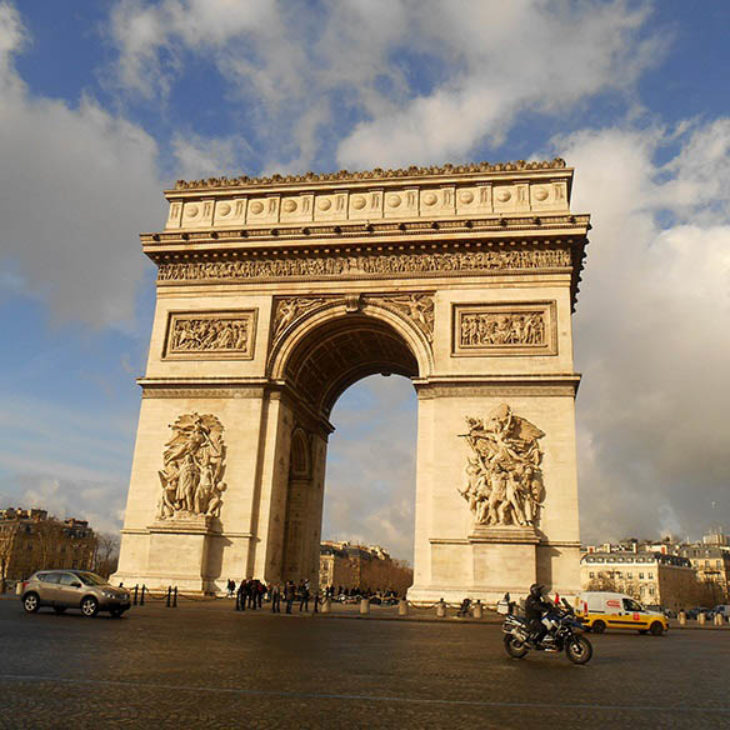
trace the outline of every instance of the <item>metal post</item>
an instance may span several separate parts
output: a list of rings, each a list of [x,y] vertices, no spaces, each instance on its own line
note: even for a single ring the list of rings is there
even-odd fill
[[[146,586],[147,585],[143,584],[141,592],[140,601],[139,606],[143,606],[145,602],[145,598]]]
[[[136,584],[134,590],[134,594],[133,605],[138,605],[138,594],[139,588],[138,584]]]
[[[178,590],[177,586],[174,587],[173,602],[173,607],[177,607]]]
[[[170,608],[171,604],[171,596],[172,590],[170,586],[168,586],[166,598],[166,607]]]

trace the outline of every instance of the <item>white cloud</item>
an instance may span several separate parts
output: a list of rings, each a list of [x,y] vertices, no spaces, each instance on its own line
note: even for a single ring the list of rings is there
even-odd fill
[[[158,226],[164,215],[156,166],[156,143],[142,128],[104,110],[92,98],[82,98],[77,107],[71,107],[63,101],[32,95],[12,66],[13,55],[21,49],[24,33],[19,16],[9,4],[0,4],[0,158],[0,184],[4,193],[0,197],[0,256],[7,262],[14,262],[28,292],[47,298],[54,319],[74,318],[94,325],[125,324],[133,319],[136,288],[145,266],[137,241],[138,231]]]
[[[579,454],[584,538],[591,540],[658,533],[670,528],[695,537],[718,519],[730,525],[730,502],[727,498],[730,468],[727,414],[730,410],[730,393],[726,381],[730,344],[724,333],[730,329],[730,196],[726,179],[730,168],[729,119],[722,119],[704,125],[686,124],[673,134],[657,128],[641,131],[617,128],[585,131],[557,142],[557,150],[577,168],[573,209],[591,211],[594,227],[575,321],[577,366],[585,375],[578,399]],[[669,163],[655,162],[673,149]]]
[[[152,7],[136,1],[122,2],[112,14],[111,35],[120,52],[117,70],[118,80],[125,89],[151,99],[158,93],[167,94],[181,76],[190,55],[212,62],[221,74],[229,99],[240,101],[240,111],[259,128],[266,168],[303,169],[326,147],[337,147],[337,163],[352,167],[401,165],[464,157],[480,142],[498,143],[523,110],[565,115],[575,103],[607,90],[630,91],[638,75],[660,57],[664,43],[657,36],[639,37],[650,11],[630,8],[625,2],[575,4],[522,0],[508,3],[465,0],[444,3],[439,0],[340,0],[315,4],[168,0]],[[361,119],[352,129],[354,115]]]

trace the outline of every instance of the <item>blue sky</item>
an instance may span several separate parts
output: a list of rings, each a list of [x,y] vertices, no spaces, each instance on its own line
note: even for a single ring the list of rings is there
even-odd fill
[[[45,504],[59,514],[88,516],[102,530],[120,526],[140,398],[134,378],[143,373],[154,301],[154,267],[140,254],[137,233],[162,228],[165,214],[161,190],[179,177],[384,167],[416,164],[563,156],[576,168],[573,209],[592,212],[594,227],[575,325],[577,369],[585,373],[577,406],[582,527],[586,541],[667,532],[698,536],[713,522],[730,529],[730,446],[727,427],[730,302],[730,117],[728,88],[730,5],[720,2],[609,2],[352,0],[286,3],[226,0],[96,1],[5,0],[0,3],[0,301],[4,347],[0,356],[0,504]],[[415,399],[407,380],[372,378],[352,387],[336,405],[328,471],[324,534],[380,542],[407,558],[411,549]]]

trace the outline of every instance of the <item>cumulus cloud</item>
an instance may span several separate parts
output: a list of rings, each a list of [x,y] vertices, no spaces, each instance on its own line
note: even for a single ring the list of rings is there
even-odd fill
[[[582,293],[574,320],[577,367],[585,373],[578,399],[579,458],[584,538],[591,540],[658,533],[669,530],[696,537],[715,520],[730,524],[727,486],[730,481],[730,446],[726,421],[730,406],[726,377],[730,346],[724,334],[730,327],[730,225],[727,177],[730,166],[730,119],[721,119],[705,124],[687,124],[672,132],[657,127],[641,131],[622,128],[585,131],[557,142],[557,149],[577,168],[573,209],[591,211],[593,226]]]
[[[411,384],[405,378],[374,376],[362,381],[347,391],[333,411],[332,420],[338,430],[330,437],[327,466],[323,528],[323,539],[347,539],[368,544],[379,544],[390,550],[395,557],[412,560],[414,524],[416,421],[416,396]]]
[[[116,74],[123,89],[146,98],[170,94],[191,56],[212,62],[225,82],[228,98],[241,102],[240,114],[256,122],[267,170],[303,169],[328,147],[337,148],[336,163],[354,168],[431,162],[464,157],[479,143],[499,143],[521,111],[565,114],[575,103],[609,90],[629,91],[640,73],[661,56],[663,44],[656,35],[642,34],[649,11],[623,2],[573,4],[523,0],[508,3],[465,0],[444,3],[439,0],[333,0],[308,4],[179,0],[166,0],[154,6],[131,0],[121,3],[112,14],[111,35],[120,52]]]
[[[139,252],[137,235],[140,229],[158,227],[163,214],[156,162],[157,144],[141,127],[108,112],[91,98],[85,97],[73,108],[64,101],[36,96],[29,91],[13,66],[13,56],[21,51],[26,34],[17,11],[6,2],[0,5],[0,155],[3,161],[0,178],[3,194],[0,198],[0,256],[7,265],[13,264],[25,290],[47,300],[54,319],[77,319],[94,325],[127,324],[133,319],[136,287],[143,273],[144,261]]]

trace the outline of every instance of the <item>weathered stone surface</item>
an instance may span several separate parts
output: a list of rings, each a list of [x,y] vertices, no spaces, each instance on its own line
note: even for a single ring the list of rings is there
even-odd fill
[[[477,166],[250,181],[205,181],[166,191],[172,208],[165,232],[142,235],[144,251],[159,266],[157,305],[147,366],[117,580],[163,585],[184,581],[187,589],[220,590],[228,577],[253,576],[268,580],[316,578],[329,418],[335,400],[350,384],[372,373],[396,373],[412,378],[419,397],[414,584],[409,594],[413,600],[461,599],[465,595],[491,602],[506,590],[523,589],[536,579],[566,594],[578,590],[578,523],[573,402],[579,378],[573,371],[571,318],[587,238],[588,216],[570,213],[571,169],[562,164]],[[197,503],[174,485],[184,461],[167,467],[171,423],[191,414],[206,414],[218,420],[225,438],[225,458],[210,466],[204,498]],[[194,511],[215,517],[215,526],[172,530],[159,527]],[[187,485],[203,482],[205,453],[186,470]],[[513,420],[503,434],[493,425],[496,412],[508,412]],[[481,424],[470,433],[465,418]]]

